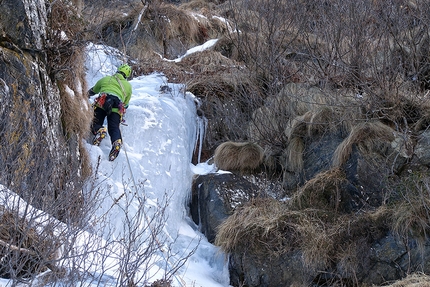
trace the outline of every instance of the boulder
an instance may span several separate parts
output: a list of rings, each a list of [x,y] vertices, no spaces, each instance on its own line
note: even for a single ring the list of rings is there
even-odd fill
[[[430,143],[430,131],[425,131],[419,135],[417,141],[414,151],[415,155],[418,157],[419,161],[422,165],[429,166],[430,166],[430,147],[429,149]]]
[[[192,199],[190,205],[190,210],[193,221],[199,226],[200,230],[207,238],[209,242],[213,243],[216,235],[217,227],[230,215],[234,212],[235,208],[242,205],[247,202],[252,198],[258,196],[258,188],[257,186],[241,177],[231,173],[214,173],[206,175],[199,175],[194,179],[192,191]]]

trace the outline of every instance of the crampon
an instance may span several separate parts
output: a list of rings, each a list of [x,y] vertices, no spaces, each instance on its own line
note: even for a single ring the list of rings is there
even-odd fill
[[[102,140],[106,137],[107,131],[108,130],[104,127],[103,127],[99,129],[95,135],[93,141],[93,145],[99,146]]]
[[[122,143],[121,144],[121,139],[118,139],[112,144],[112,148],[109,154],[109,161],[114,161],[118,155],[120,151]]]

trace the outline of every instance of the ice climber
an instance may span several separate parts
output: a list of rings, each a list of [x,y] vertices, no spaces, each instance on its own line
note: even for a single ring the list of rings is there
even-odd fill
[[[122,138],[120,129],[120,125],[127,108],[132,94],[132,88],[127,79],[131,76],[132,70],[130,66],[126,64],[123,64],[118,67],[117,71],[114,75],[102,77],[88,92],[89,97],[99,93],[93,104],[94,110],[94,117],[91,129],[94,135],[93,144],[99,146],[101,142],[106,136],[106,132],[108,132],[112,143],[112,148],[109,154],[109,161],[113,161],[119,154],[122,144]],[[105,118],[107,118],[107,129],[103,125]]]

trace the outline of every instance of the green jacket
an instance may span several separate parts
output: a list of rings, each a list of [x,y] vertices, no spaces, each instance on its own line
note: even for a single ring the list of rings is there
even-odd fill
[[[117,73],[112,76],[106,76],[100,79],[92,88],[92,92],[96,94],[99,93],[99,94],[104,93],[114,95],[120,99],[123,104],[125,108],[128,108],[129,103],[132,93],[132,88],[130,84],[121,74]],[[118,113],[118,108],[113,108],[112,111]],[[121,82],[122,86],[118,83],[119,80]]]

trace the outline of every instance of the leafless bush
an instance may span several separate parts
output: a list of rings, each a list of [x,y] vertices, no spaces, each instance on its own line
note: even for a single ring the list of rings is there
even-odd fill
[[[5,278],[27,278],[46,270],[49,266],[48,262],[55,259],[58,247],[54,242],[53,234],[38,234],[34,228],[26,220],[7,210],[2,210],[0,233],[1,258],[2,258],[0,277]]]
[[[136,194],[128,198],[125,194],[125,199],[127,203],[124,210],[124,229],[121,233],[125,236],[120,243],[122,257],[120,261],[120,278],[117,279],[120,286],[135,286],[150,282],[153,278],[144,270],[158,269],[165,268],[164,275],[163,282],[170,282],[177,272],[185,263],[188,258],[194,253],[195,249],[188,253],[178,260],[177,255],[172,248],[172,242],[169,242],[168,236],[165,232],[165,223],[167,220],[166,209],[169,204],[170,199],[166,196],[164,202],[160,203],[155,212],[148,213],[152,208],[145,207],[145,200]],[[138,212],[134,214],[126,210],[136,201],[138,201],[140,205]],[[152,261],[156,254],[162,258],[162,264]]]
[[[422,46],[428,36],[427,29],[417,32],[422,26],[428,4],[410,2],[404,6],[402,1],[362,1],[358,3],[352,3],[339,1],[303,3],[299,1],[261,1],[254,6],[243,2],[231,2],[231,9],[233,12],[233,20],[242,32],[237,34],[238,39],[237,44],[248,55],[254,55],[250,60],[263,62],[264,55],[271,55],[273,61],[286,61],[287,65],[303,67],[299,72],[308,77],[301,80],[317,83],[327,83],[331,86],[352,86],[370,93],[395,92],[394,86],[398,89],[402,83],[398,81],[399,76],[405,80],[409,78],[404,76],[405,69],[424,65]],[[265,37],[258,37],[258,48],[251,37],[252,34],[269,35]],[[274,37],[273,31],[284,31],[284,39]],[[283,17],[276,17],[278,12],[282,11],[282,7],[287,7]],[[399,49],[404,53],[402,59],[395,55]],[[267,9],[269,4],[275,5],[276,9]],[[269,23],[276,24],[271,31]],[[272,39],[272,41],[261,41],[261,39]],[[273,46],[285,49],[274,49]],[[301,54],[305,57],[295,57]],[[290,55],[296,55],[293,59]],[[397,61],[399,58],[403,63]]]
[[[258,86],[262,87],[266,95],[274,94],[278,91],[282,84],[291,79],[291,74],[288,67],[283,60],[290,51],[289,46],[296,36],[295,25],[296,17],[301,14],[294,10],[301,5],[298,1],[263,1],[227,1],[226,13],[235,26],[230,36],[233,41],[237,46],[242,61],[246,63],[248,67],[258,81]]]
[[[0,184],[0,190],[1,194],[0,205],[1,222],[0,227],[0,248],[1,252],[0,273],[0,277],[10,279],[14,282],[30,282],[39,274],[47,270],[57,273],[61,272],[60,268],[55,265],[60,255],[59,251],[64,239],[56,230],[62,224],[45,213],[34,209],[27,203]]]
[[[3,258],[0,262],[0,276],[16,282],[23,282],[31,283],[35,286],[53,286],[60,283],[64,286],[75,286],[80,282],[90,282],[99,286],[105,286],[106,281],[119,286],[139,286],[151,282],[155,273],[162,271],[163,279],[156,282],[170,282],[176,279],[176,274],[198,247],[198,241],[188,251],[180,254],[174,250],[175,238],[171,238],[165,233],[166,209],[170,200],[168,196],[156,208],[147,206],[142,184],[130,190],[130,183],[125,183],[124,194],[114,200],[112,206],[102,216],[94,216],[94,210],[102,207],[109,191],[97,178],[92,178],[84,192],[85,204],[81,204],[79,214],[82,220],[78,223],[73,215],[65,214],[63,220],[66,224],[57,220],[46,213],[35,209],[28,203],[2,187],[1,213],[2,219],[0,226],[0,250]],[[110,219],[122,217],[122,230],[115,230],[114,223]],[[112,267],[116,270],[116,277],[112,276]],[[139,207],[135,209],[137,202]]]

